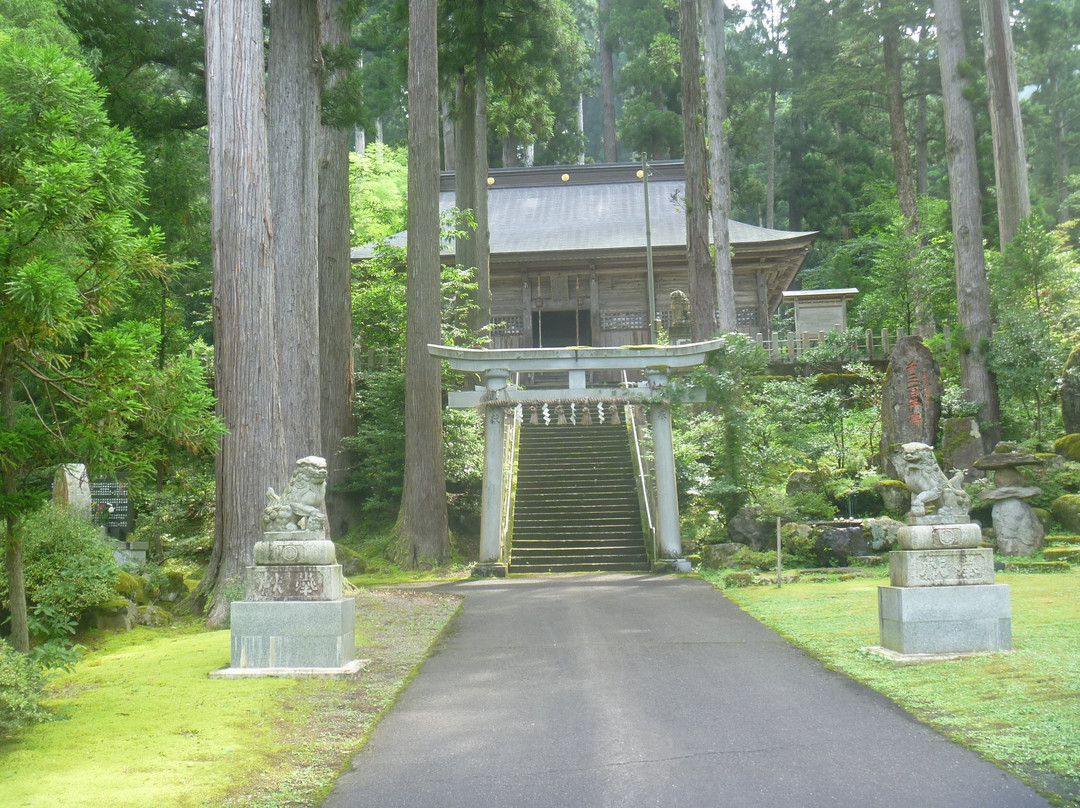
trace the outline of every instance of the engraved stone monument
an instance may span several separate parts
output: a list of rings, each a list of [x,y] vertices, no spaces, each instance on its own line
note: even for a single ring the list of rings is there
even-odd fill
[[[325,489],[327,473],[325,459],[313,456],[297,460],[293,475],[280,497],[270,488],[262,515],[263,537],[254,547],[254,564],[246,569],[243,600],[231,603],[231,667],[216,674],[224,678],[241,675],[347,675],[355,672],[355,600],[343,597],[343,569],[336,562],[334,544],[326,535]]]
[[[902,550],[890,552],[890,586],[879,587],[879,618],[881,642],[885,655],[918,656],[1011,650],[1011,611],[1008,586],[994,583],[993,551],[981,546],[981,529],[969,519],[970,498],[962,487],[963,471],[950,479],[938,467],[931,446],[912,441],[892,448],[892,462],[912,496],[907,525],[899,529],[897,539]]]
[[[939,366],[919,337],[904,337],[898,340],[890,356],[890,361],[883,384],[881,409],[882,415],[881,455],[884,469],[890,476],[899,477],[890,447],[910,442],[933,443],[937,434],[940,415],[940,402],[943,390]]]

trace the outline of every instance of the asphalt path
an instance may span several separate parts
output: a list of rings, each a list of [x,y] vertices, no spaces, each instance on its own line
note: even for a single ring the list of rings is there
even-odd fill
[[[463,607],[436,649],[337,784],[323,808],[478,808],[675,806],[761,808],[818,807],[1022,808],[1051,805],[1028,786],[918,721],[880,695],[825,667],[749,616],[703,581],[668,576],[590,575],[474,580],[439,587],[465,597]]]

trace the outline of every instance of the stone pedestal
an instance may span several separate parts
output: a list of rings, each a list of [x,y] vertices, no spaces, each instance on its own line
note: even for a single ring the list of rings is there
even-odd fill
[[[355,658],[355,600],[348,598],[324,601],[237,601],[231,605],[231,667],[235,669],[315,669],[344,670]]]
[[[902,547],[913,548],[890,552],[890,586],[879,587],[879,623],[881,647],[894,654],[915,658],[931,655],[979,653],[1012,650],[1009,586],[994,584],[993,550],[978,547],[980,531],[975,524],[914,524],[900,529],[898,538]]]
[[[1009,586],[1001,584],[980,584],[955,586],[935,586],[879,587],[879,615],[881,646],[906,655],[945,654],[1005,651],[1012,650]]]

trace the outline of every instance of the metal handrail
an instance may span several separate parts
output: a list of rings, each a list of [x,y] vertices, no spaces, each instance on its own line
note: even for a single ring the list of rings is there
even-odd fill
[[[633,405],[626,405],[624,410],[628,426],[633,443],[633,450],[638,472],[637,479],[638,487],[644,509],[646,528],[652,544],[652,558],[656,560],[658,551],[655,525],[652,516],[652,505],[649,482],[651,475],[646,472],[645,463],[640,441],[640,431],[642,427],[638,422]],[[624,370],[622,374],[623,386],[629,386],[627,374]]]

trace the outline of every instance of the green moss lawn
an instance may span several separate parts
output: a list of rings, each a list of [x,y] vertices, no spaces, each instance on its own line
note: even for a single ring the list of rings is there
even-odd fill
[[[874,688],[923,720],[1017,774],[1062,805],[1080,805],[1080,569],[1064,574],[999,573],[996,581],[1011,586],[1013,652],[897,667],[864,650],[878,644],[877,586],[888,583],[887,577],[813,582],[725,589],[726,596],[828,665]]]
[[[55,719],[0,742],[0,803],[7,808],[38,806],[141,808],[200,806],[296,806],[316,804],[421,662],[429,646],[458,608],[458,601],[434,594],[401,592],[366,592],[358,596],[358,657],[372,660],[359,679],[351,681],[272,679],[210,680],[206,674],[229,663],[230,632],[202,630],[193,625],[167,629],[141,629],[100,637],[74,671],[53,678],[48,705]]]

